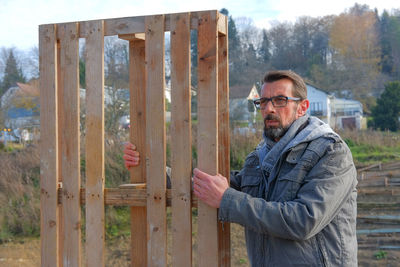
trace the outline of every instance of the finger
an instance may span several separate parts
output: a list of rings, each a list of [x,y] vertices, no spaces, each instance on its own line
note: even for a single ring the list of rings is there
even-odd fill
[[[126,161],[136,161],[138,162],[140,158],[141,157],[126,155],[127,154],[123,155],[123,159]]]
[[[200,186],[200,187],[204,187],[206,186],[206,182],[202,180],[197,177],[194,177],[194,184]]]
[[[129,142],[126,142],[124,145],[125,149],[136,150],[136,146],[133,144]]]
[[[137,151],[125,148],[123,152],[124,154],[128,154],[134,156],[139,156],[139,152]]]
[[[196,196],[200,199],[204,199],[203,198],[201,191],[201,189],[200,191],[197,187],[196,189],[193,190],[195,191],[193,191],[195,195]]]
[[[203,172],[197,168],[196,167],[193,171],[195,177],[197,177],[199,179],[205,179],[209,178],[210,175],[204,172]]]
[[[229,181],[228,180],[228,179],[224,176],[220,174],[216,175],[223,180]]]
[[[139,160],[126,160],[125,163],[127,166],[138,166],[139,164]]]

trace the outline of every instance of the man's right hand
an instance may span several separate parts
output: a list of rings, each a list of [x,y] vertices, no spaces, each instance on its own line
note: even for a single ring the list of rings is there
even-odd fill
[[[129,142],[126,142],[124,146],[124,153],[123,158],[125,162],[125,166],[128,170],[130,167],[134,167],[139,165],[140,156],[138,151],[136,151],[136,146],[133,144]]]

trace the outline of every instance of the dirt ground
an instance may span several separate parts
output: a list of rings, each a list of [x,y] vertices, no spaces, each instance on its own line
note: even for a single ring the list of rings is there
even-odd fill
[[[31,267],[40,266],[40,239],[23,239],[12,242],[4,243],[0,245],[0,266],[9,267]],[[380,266],[391,267],[400,266],[400,251],[386,251],[385,257],[381,259],[377,259],[377,255],[381,252],[373,249],[364,249],[359,251],[359,266],[371,267]],[[122,237],[116,239],[107,246],[106,259],[106,266],[129,266],[130,259],[129,252],[129,239]],[[242,226],[232,225],[232,257],[231,266],[236,267],[234,266],[242,267],[249,266],[245,245]]]
[[[21,239],[14,241],[0,244],[0,267],[31,267],[40,266],[40,239]],[[122,236],[109,241],[106,248],[106,266],[129,266],[130,260],[129,250],[130,240],[126,236]],[[232,246],[232,266],[249,266],[245,246],[243,230],[241,226],[232,224],[231,230]],[[197,257],[194,244],[193,249],[194,263]],[[84,257],[82,261],[84,264]]]

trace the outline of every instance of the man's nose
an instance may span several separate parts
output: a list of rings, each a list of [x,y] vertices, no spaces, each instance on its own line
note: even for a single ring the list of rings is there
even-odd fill
[[[263,112],[268,113],[274,113],[275,111],[275,109],[272,103],[272,101],[267,101],[267,102],[264,107],[263,110]]]

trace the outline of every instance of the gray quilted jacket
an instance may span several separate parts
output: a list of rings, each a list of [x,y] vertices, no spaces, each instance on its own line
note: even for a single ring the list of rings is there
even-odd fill
[[[346,144],[324,123],[316,118],[305,116],[295,121],[282,139],[277,144],[266,138],[256,149],[247,156],[243,169],[231,177],[231,187],[223,195],[218,215],[220,220],[237,223],[245,227],[247,250],[251,266],[357,266],[356,211],[356,173],[351,154]]]

